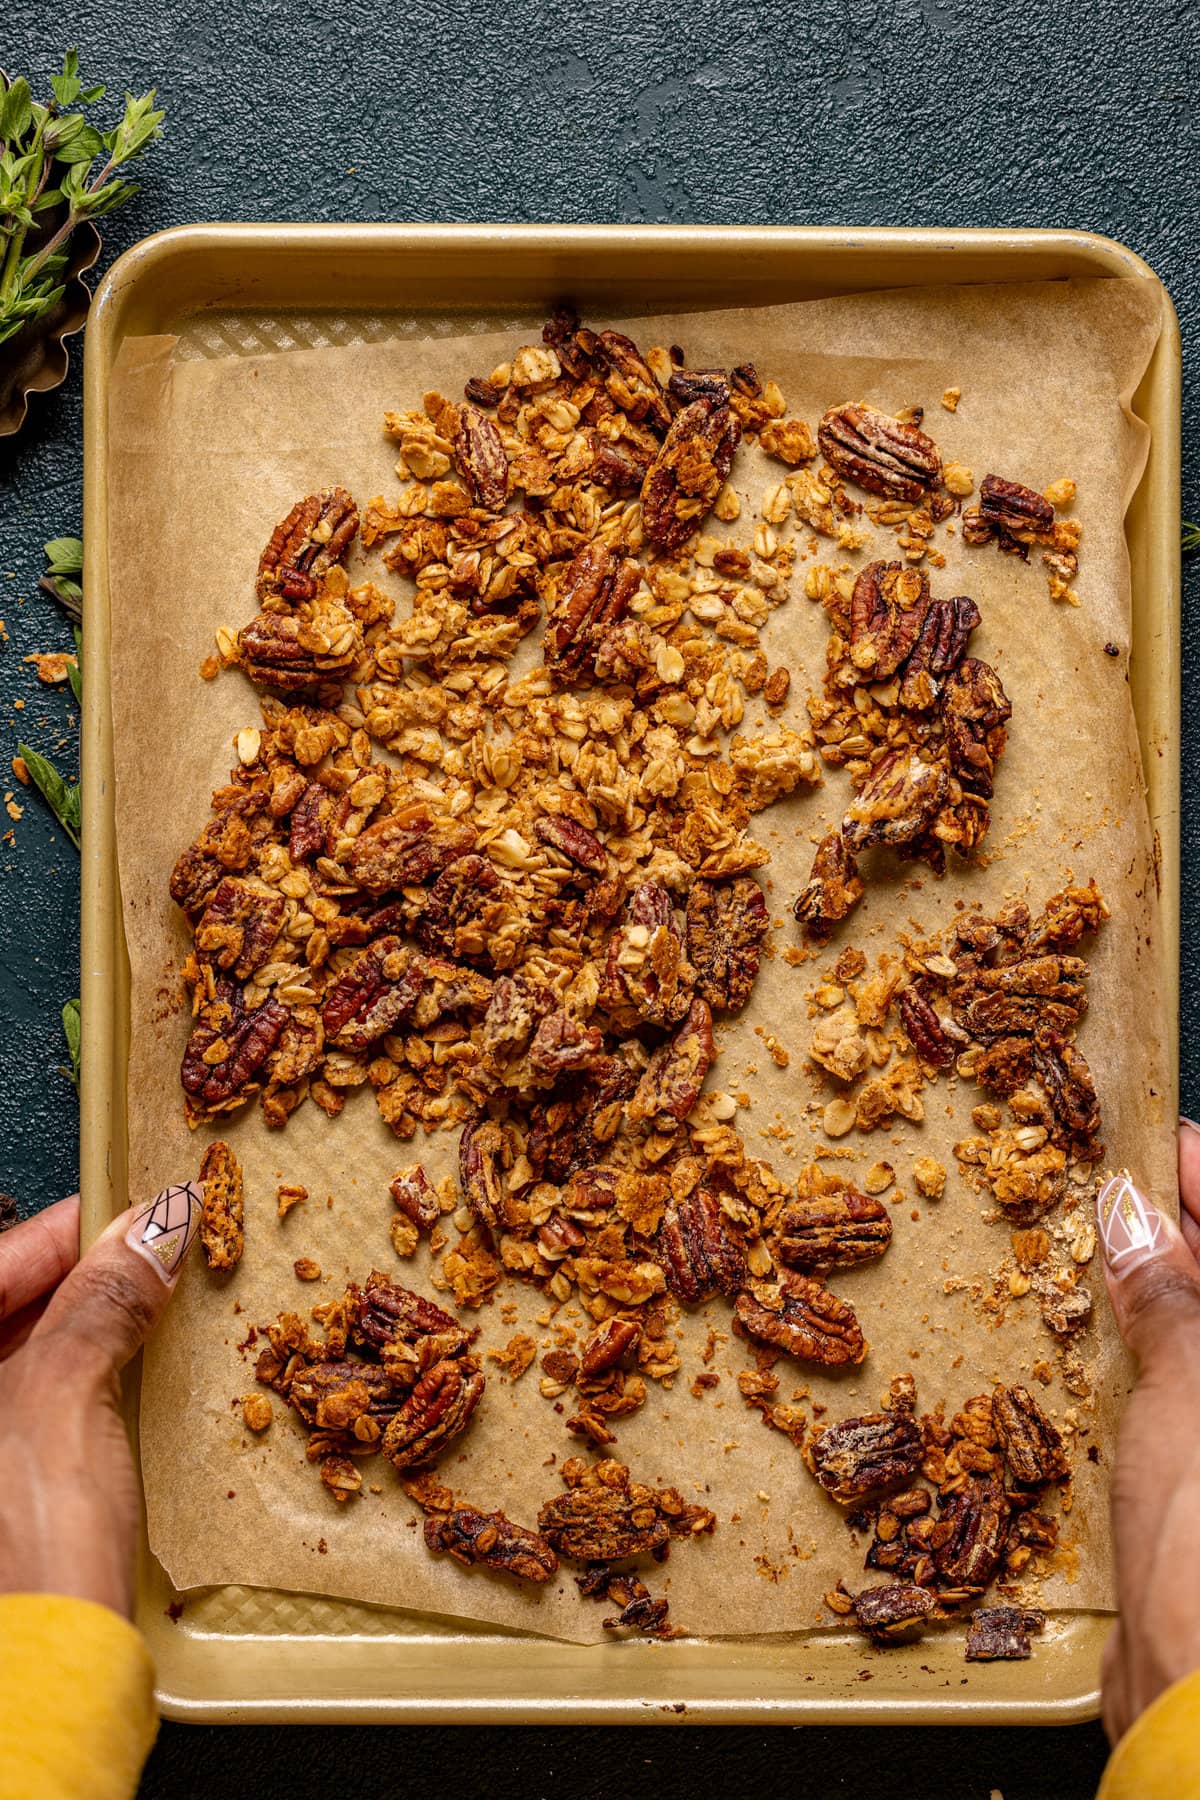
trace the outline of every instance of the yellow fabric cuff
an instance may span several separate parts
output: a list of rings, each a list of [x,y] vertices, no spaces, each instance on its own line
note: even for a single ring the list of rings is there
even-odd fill
[[[1096,1800],[1179,1800],[1200,1790],[1200,1670],[1173,1684],[1138,1718],[1113,1751]]]
[[[0,1795],[3,1800],[131,1800],[157,1730],[153,1693],[153,1664],[142,1637],[128,1621],[104,1606],[76,1598],[45,1594],[0,1595]]]

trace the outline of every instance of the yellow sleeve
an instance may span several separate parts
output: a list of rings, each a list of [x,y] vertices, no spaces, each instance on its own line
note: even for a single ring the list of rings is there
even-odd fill
[[[128,1621],[102,1605],[70,1597],[42,1594],[0,1595],[0,1800],[131,1800],[157,1730],[153,1691],[153,1664],[142,1637]]]
[[[1099,1789],[1097,1800],[1179,1800],[1200,1791],[1200,1670],[1175,1683],[1138,1718],[1114,1750]]]

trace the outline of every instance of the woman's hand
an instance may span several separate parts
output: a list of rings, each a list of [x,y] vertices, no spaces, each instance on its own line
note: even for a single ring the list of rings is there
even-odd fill
[[[1180,1132],[1179,1169],[1182,1206],[1180,1229],[1122,1174],[1106,1184],[1098,1199],[1099,1227],[1110,1299],[1123,1338],[1138,1359],[1139,1375],[1122,1423],[1112,1495],[1119,1620],[1107,1647],[1103,1672],[1103,1720],[1113,1744],[1165,1688],[1200,1666],[1200,1228],[1200,1130],[1185,1121]]]
[[[132,1605],[139,1494],[131,1450],[118,1407],[120,1371],[148,1336],[164,1310],[200,1220],[200,1191],[190,1184],[166,1190],[155,1201],[119,1216],[78,1263],[79,1201],[74,1195],[0,1236],[0,1583],[0,1592],[48,1592],[82,1597],[128,1615]]]

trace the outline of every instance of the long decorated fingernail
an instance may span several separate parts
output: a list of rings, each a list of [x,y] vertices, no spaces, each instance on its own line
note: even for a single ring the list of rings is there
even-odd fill
[[[1122,1171],[1105,1182],[1097,1197],[1099,1231],[1106,1261],[1113,1271],[1119,1273],[1167,1250],[1171,1234],[1170,1222],[1135,1186],[1127,1172]]]
[[[199,1229],[203,1192],[197,1184],[187,1183],[166,1188],[153,1200],[135,1213],[126,1233],[126,1244],[152,1264],[165,1283],[172,1284]]]

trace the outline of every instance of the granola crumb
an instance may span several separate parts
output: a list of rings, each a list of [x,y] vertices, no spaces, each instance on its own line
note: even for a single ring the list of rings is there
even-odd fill
[[[247,1427],[257,1434],[265,1432],[272,1423],[273,1411],[270,1401],[264,1394],[252,1393],[242,1398],[241,1407],[243,1420]]]
[[[282,1221],[294,1207],[308,1200],[308,1191],[304,1186],[296,1184],[280,1184],[277,1188],[277,1217]]]
[[[298,1280],[305,1282],[311,1282],[320,1279],[322,1271],[318,1263],[312,1258],[305,1257],[296,1260],[293,1265],[295,1275]]]
[[[941,400],[942,407],[947,411],[953,413],[957,411],[961,398],[961,389],[957,387],[949,387],[943,393]]]
[[[946,1169],[937,1159],[925,1156],[914,1159],[912,1166],[913,1181],[919,1193],[924,1197],[935,1200],[940,1199],[944,1192],[946,1180]]]

